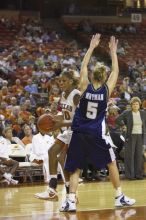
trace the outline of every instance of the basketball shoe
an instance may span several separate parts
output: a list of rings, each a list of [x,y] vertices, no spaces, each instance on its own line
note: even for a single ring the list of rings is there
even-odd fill
[[[41,193],[36,193],[34,196],[39,199],[47,200],[52,201],[58,201],[58,195],[56,190],[52,189],[49,188],[48,190]]]
[[[66,198],[64,202],[62,204],[59,210],[60,212],[64,212],[65,206],[66,208],[66,203],[68,202],[69,198],[69,194],[66,194]],[[77,205],[79,202],[78,197],[76,195],[75,202]]]
[[[17,185],[19,181],[17,180],[11,179],[10,182],[10,184],[15,185]]]
[[[18,180],[15,180],[13,179],[11,174],[10,173],[6,173],[3,175],[4,177],[7,181],[8,182],[10,183],[8,184],[17,185],[18,184]]]
[[[118,207],[127,206],[131,206],[135,204],[136,200],[134,199],[132,199],[128,197],[123,194],[120,196],[115,198],[115,206]]]
[[[64,203],[63,201],[63,204],[62,204],[60,209],[58,210],[61,212],[76,212],[76,202],[74,201],[69,200],[71,199],[66,199]]]

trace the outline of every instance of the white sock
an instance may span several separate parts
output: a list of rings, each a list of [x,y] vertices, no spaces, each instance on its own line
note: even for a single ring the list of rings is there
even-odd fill
[[[120,187],[119,186],[116,190],[116,197],[118,197],[122,195],[122,188]]]
[[[69,200],[71,200],[73,202],[77,201],[76,200],[76,194],[74,193],[69,193],[69,198],[68,196]]]
[[[50,187],[48,190],[49,191],[53,192],[51,193],[56,193],[55,189],[54,189]]]
[[[69,187],[70,183],[71,182],[65,182],[65,186]]]
[[[57,175],[50,175],[50,178],[56,178],[57,180]]]

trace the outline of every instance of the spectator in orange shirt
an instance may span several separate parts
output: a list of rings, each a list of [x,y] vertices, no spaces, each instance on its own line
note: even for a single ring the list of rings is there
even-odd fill
[[[21,86],[21,82],[20,79],[16,79],[15,83],[16,84],[12,86],[12,88],[13,94],[19,96],[23,93],[24,89],[22,85]]]
[[[9,117],[9,120],[11,124],[15,124],[17,121],[19,117],[20,110],[20,106],[14,106],[12,109],[12,111]]]
[[[26,124],[23,126],[23,130],[25,135],[23,139],[22,140],[22,141],[24,144],[25,145],[32,143],[32,139],[33,135],[32,134],[32,130],[30,126]]]
[[[38,117],[45,113],[45,108],[40,106],[36,109],[36,113]]]
[[[13,95],[11,94],[10,93],[7,86],[3,86],[0,91],[0,101],[6,101],[7,103],[7,99],[9,101],[11,96]]]
[[[25,110],[27,109],[26,103],[22,103],[20,107],[21,108],[19,113],[19,117],[21,117],[24,122],[27,123],[29,122],[30,115],[31,117],[32,115],[29,111]]]
[[[119,93],[118,89],[116,88],[115,87],[111,95],[111,98],[115,98],[119,97],[120,94]]]
[[[0,115],[2,115],[6,118],[4,119],[9,119],[11,114],[11,110],[7,108],[7,103],[4,101],[2,101],[0,107]]]
[[[19,134],[20,134],[22,130],[21,128],[24,123],[23,119],[21,118],[19,114],[20,114],[20,106],[14,106],[12,109],[11,116],[10,114],[9,120],[9,124],[10,124],[12,125],[13,133],[15,136],[19,136]]]
[[[60,91],[59,87],[57,87],[55,86],[51,88],[49,96],[49,103],[51,104],[53,102],[57,99],[59,99],[56,101],[59,101],[61,94],[60,96]]]
[[[41,92],[47,92],[48,83],[48,79],[46,75],[44,74],[43,74],[40,79],[40,82]]]

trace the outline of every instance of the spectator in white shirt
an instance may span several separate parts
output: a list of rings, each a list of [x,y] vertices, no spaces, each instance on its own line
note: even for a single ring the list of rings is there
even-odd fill
[[[49,160],[48,156],[48,152],[49,150],[52,146],[54,142],[54,137],[46,134],[39,133],[35,135],[34,135],[32,139],[32,152],[30,154],[30,158],[29,158],[31,162],[34,162],[40,164],[42,163],[43,165],[43,169],[45,182],[49,182],[50,177],[49,166],[48,160]]]
[[[11,159],[12,158],[9,158],[10,147],[9,146],[7,143],[7,141],[3,136],[3,128],[4,127],[0,126],[0,179],[4,179],[3,178],[8,182],[6,183],[15,185],[18,184],[18,181],[13,179],[13,176],[15,172],[19,165],[19,162],[16,161]]]
[[[12,129],[9,125],[9,127],[5,127],[4,131],[4,135],[6,139],[8,145],[15,144],[19,145],[19,148],[24,149],[25,145],[23,143],[18,137],[14,137],[12,133]]]

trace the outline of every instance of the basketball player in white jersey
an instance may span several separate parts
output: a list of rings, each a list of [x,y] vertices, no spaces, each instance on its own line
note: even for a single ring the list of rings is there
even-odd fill
[[[77,105],[78,105],[80,97],[80,91],[76,88],[78,84],[78,78],[77,80],[74,76],[73,70],[68,72],[66,71],[61,74],[59,82],[60,87],[62,91],[60,102],[60,106],[62,110],[63,119],[63,123],[61,125],[62,127],[66,127],[64,131],[58,135],[54,144],[51,148],[49,152],[49,156],[50,160],[49,159],[50,174],[51,178],[49,182],[49,188],[47,191],[40,193],[35,194],[36,198],[54,201],[58,200],[58,197],[56,189],[57,187],[57,175],[58,159],[58,155],[60,155],[64,150],[64,156],[66,153],[67,147],[70,141],[72,133],[70,126],[71,125],[75,110]],[[68,196],[69,190],[69,175],[67,172],[64,173],[65,179],[66,192]],[[61,162],[62,167],[64,167],[64,157]]]

